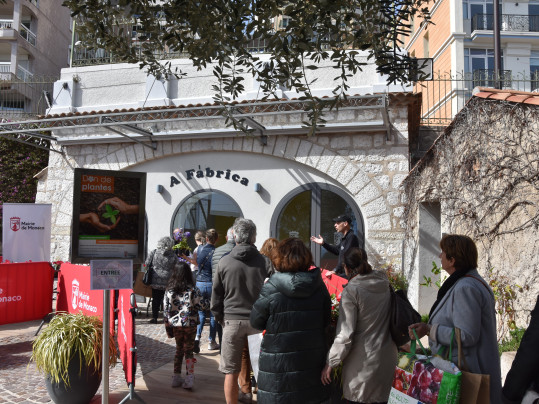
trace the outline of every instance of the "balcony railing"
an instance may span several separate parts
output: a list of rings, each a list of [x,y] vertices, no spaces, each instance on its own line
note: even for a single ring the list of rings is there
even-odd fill
[[[30,43],[31,45],[35,46],[36,44],[36,34],[32,32],[29,28],[21,24],[19,31],[20,36]]]
[[[11,63],[7,62],[9,63],[2,62],[4,63],[0,63],[0,74],[10,73],[10,71]]]
[[[28,82],[26,81],[31,81],[33,77],[33,73],[32,73],[21,66],[17,66],[17,71],[16,76],[23,81]]]
[[[539,32],[539,15],[513,15],[503,14],[501,17],[500,27],[501,31],[535,32]],[[493,30],[494,14],[476,14],[472,19],[472,31],[479,30]]]
[[[72,66],[83,66],[107,64],[120,63],[124,61],[121,58],[114,54],[103,49],[89,49],[76,46],[73,55]],[[184,59],[189,57],[188,53],[184,52],[170,52],[154,51],[153,53],[157,58],[162,60],[173,59]],[[264,53],[267,49],[266,41],[260,40],[252,40],[247,47],[248,51],[252,53]],[[138,58],[139,61],[146,57],[143,53],[141,42],[137,40],[133,40],[133,47]]]
[[[12,29],[13,27],[13,20],[5,19],[0,19],[0,29]]]

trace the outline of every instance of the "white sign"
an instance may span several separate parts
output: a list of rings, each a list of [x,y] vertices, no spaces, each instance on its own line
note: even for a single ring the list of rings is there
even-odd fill
[[[133,286],[133,264],[132,260],[90,260],[91,272],[91,290],[103,290],[126,289],[131,289]]]
[[[13,262],[24,262],[28,261],[39,262],[50,262],[51,232],[51,204],[9,203],[3,203],[3,252],[3,259]]]

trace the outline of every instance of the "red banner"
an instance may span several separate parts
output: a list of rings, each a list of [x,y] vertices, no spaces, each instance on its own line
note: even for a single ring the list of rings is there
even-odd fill
[[[331,274],[328,278],[327,274],[331,272],[324,269],[322,271],[322,277],[323,281],[327,288],[329,293],[338,296],[342,293],[343,288],[348,282],[348,280],[339,276],[335,274]]]
[[[54,271],[48,262],[30,262],[28,263],[18,263],[0,264],[0,325],[41,319],[46,315],[52,311]]]
[[[72,313],[77,313],[81,310],[85,315],[96,316],[103,319],[103,290],[90,290],[90,266],[76,265],[68,263],[62,263],[58,277],[58,283],[57,287],[58,293],[56,310]]]
[[[118,306],[118,338],[117,338],[120,356],[123,366],[127,383],[135,383],[134,375],[136,368],[136,354],[132,350],[135,346],[135,329],[134,314],[132,308],[136,307],[136,301],[134,307],[131,306],[131,295],[134,301],[133,289],[124,289],[119,291]]]

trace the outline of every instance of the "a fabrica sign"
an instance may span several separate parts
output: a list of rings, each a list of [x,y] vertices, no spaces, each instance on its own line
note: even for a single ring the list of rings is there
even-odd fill
[[[215,170],[209,167],[203,170],[199,167],[199,169],[190,169],[185,171],[187,180],[190,181],[195,178],[199,179],[204,178],[214,178],[227,180],[231,180],[235,182],[238,182],[244,186],[248,186],[249,181],[246,177],[242,177],[237,174],[233,174],[230,169],[222,170]],[[171,176],[170,183],[170,188],[181,183],[179,179],[175,176]]]

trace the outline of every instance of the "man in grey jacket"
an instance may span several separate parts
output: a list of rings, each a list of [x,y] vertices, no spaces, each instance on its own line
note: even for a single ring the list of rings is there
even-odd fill
[[[211,302],[211,310],[217,321],[223,325],[223,340],[219,370],[225,374],[224,389],[227,404],[236,404],[238,400],[238,376],[241,370],[242,352],[248,336],[260,332],[250,326],[250,313],[266,278],[270,276],[272,269],[272,265],[268,258],[259,253],[254,244],[256,240],[256,225],[249,219],[238,218],[235,222],[233,228],[236,245],[229,254],[225,256],[219,261],[213,281],[213,286]]]

